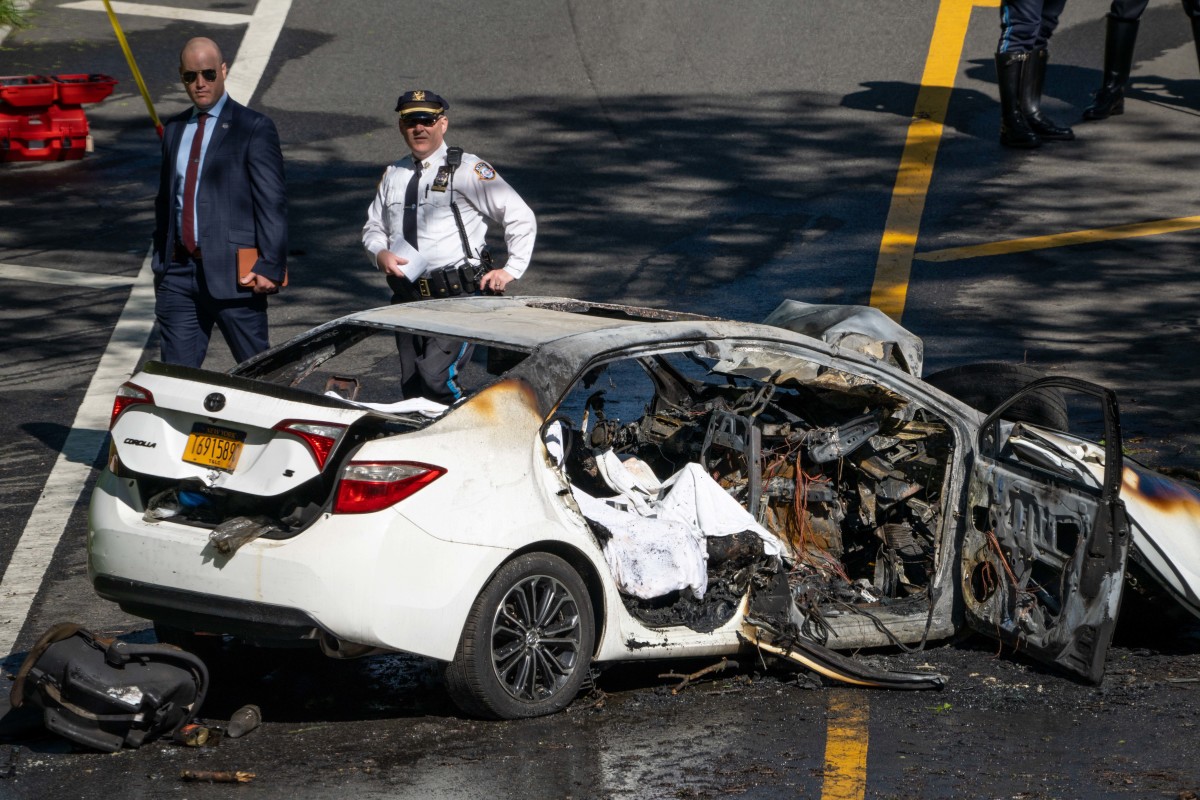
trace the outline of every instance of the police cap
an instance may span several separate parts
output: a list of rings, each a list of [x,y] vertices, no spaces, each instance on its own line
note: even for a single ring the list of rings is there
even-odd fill
[[[424,90],[411,90],[399,96],[395,110],[399,113],[402,120],[432,120],[445,113],[448,109],[448,103],[438,95],[430,91]]]

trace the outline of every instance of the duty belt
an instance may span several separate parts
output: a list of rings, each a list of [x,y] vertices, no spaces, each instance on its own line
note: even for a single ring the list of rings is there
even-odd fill
[[[425,299],[450,297],[465,294],[473,294],[479,289],[478,276],[475,267],[466,264],[459,266],[450,266],[430,271],[420,278],[417,283],[420,296]]]

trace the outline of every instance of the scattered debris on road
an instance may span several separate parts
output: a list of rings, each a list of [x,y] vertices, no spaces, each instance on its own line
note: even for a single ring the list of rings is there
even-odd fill
[[[679,684],[671,689],[671,693],[676,695],[692,682],[704,676],[721,672],[728,668],[737,669],[739,663],[728,658],[722,658],[719,662],[689,674],[684,674],[672,672],[662,673],[657,677],[681,679]]]
[[[194,782],[229,783],[248,783],[256,777],[256,773],[245,771],[220,771],[198,770],[181,770],[180,779],[185,781]]]

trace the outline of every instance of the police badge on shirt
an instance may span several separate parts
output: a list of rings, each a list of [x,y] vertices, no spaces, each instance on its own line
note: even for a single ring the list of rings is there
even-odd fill
[[[450,166],[444,165],[439,168],[430,189],[436,192],[445,192],[449,183],[451,172]]]

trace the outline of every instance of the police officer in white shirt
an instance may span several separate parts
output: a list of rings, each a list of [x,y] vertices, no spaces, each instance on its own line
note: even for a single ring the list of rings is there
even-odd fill
[[[536,220],[531,209],[489,163],[445,144],[448,103],[430,90],[407,91],[398,98],[399,129],[411,153],[385,169],[362,232],[362,242],[374,265],[386,275],[394,304],[481,291],[498,295],[528,268],[536,236]],[[410,336],[411,342],[399,342],[406,397],[420,395],[443,402],[452,402],[462,395],[454,378],[471,351],[465,343]],[[503,269],[492,269],[485,241],[488,219],[503,226],[508,257]]]
[[[432,92],[416,90],[401,95],[397,103],[400,131],[411,154],[386,168],[363,230],[362,241],[375,266],[391,278],[404,277],[414,284],[427,272],[467,261],[478,266],[484,252],[488,218],[504,227],[508,258],[503,269],[486,272],[481,279],[481,290],[502,292],[510,281],[520,277],[529,265],[536,235],[536,221],[532,210],[490,164],[469,153],[461,153],[461,164],[452,170],[444,137],[448,126],[446,101]],[[420,253],[421,259],[405,258],[409,245]],[[405,231],[406,211],[416,229]],[[400,285],[401,302],[408,299],[408,287]],[[462,222],[461,229],[450,204],[456,205]],[[406,204],[406,194],[415,193],[415,204]],[[388,281],[396,292],[396,281]]]

